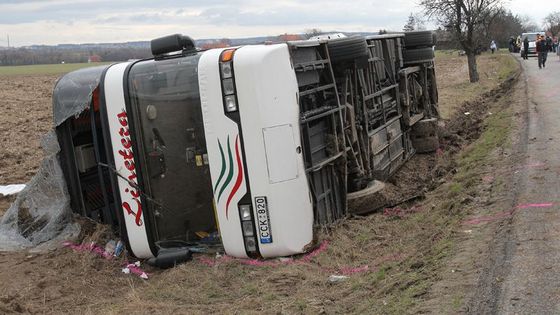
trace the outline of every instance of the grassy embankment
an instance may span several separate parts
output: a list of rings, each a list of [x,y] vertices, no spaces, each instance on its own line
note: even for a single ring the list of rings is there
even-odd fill
[[[270,266],[247,266],[234,261],[225,261],[211,267],[195,262],[156,274],[148,283],[132,282],[129,294],[105,309],[104,313],[121,313],[140,310],[166,313],[177,312],[204,313],[210,310],[217,313],[318,313],[402,314],[415,312],[433,285],[439,278],[446,261],[456,250],[455,232],[468,212],[464,202],[465,198],[476,194],[476,187],[481,177],[479,166],[492,163],[491,151],[507,144],[513,113],[507,106],[508,93],[489,106],[492,115],[485,116],[481,136],[458,154],[450,156],[444,153],[442,163],[454,165],[454,170],[446,175],[442,184],[419,205],[421,211],[412,212],[404,216],[390,216],[379,213],[362,218],[348,220],[322,236],[330,241],[328,249],[306,264]],[[479,58],[480,82],[475,84],[468,83],[465,58],[452,53],[438,52],[436,60],[440,93],[440,105],[444,118],[451,118],[464,101],[476,103],[480,96],[496,88],[503,81],[518,70],[515,60],[508,54],[484,55]],[[358,268],[366,265],[369,271],[353,274],[345,281],[333,284],[326,279],[346,267]],[[459,296],[455,304],[461,305]]]

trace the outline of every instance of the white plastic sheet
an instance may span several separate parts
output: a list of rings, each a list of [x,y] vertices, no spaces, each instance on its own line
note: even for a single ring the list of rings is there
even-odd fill
[[[26,186],[25,184],[13,184],[11,185],[0,185],[0,194],[5,196],[12,195],[16,194],[22,191]]]
[[[72,212],[70,208],[70,200],[63,174],[58,158],[59,146],[55,132],[51,132],[42,139],[42,145],[45,152],[45,157],[37,173],[17,196],[15,201],[0,220],[0,251],[6,251],[24,249],[44,250],[59,246],[63,240],[77,236],[80,230],[79,225],[72,222]]]

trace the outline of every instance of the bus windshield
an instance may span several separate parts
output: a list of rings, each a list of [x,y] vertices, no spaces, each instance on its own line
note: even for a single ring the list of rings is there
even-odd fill
[[[135,119],[139,161],[142,172],[142,181],[148,207],[146,214],[151,216],[157,241],[178,241],[195,242],[217,231],[212,201],[213,197],[205,140],[199,93],[197,70],[200,54],[190,56],[161,60],[150,60],[138,62],[132,66],[128,76],[129,95]]]

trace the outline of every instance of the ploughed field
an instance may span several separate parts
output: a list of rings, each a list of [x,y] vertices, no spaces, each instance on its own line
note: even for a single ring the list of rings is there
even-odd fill
[[[203,313],[207,311],[222,313],[248,313],[263,310],[273,313],[323,312],[398,313],[414,305],[428,289],[421,287],[418,292],[406,289],[417,286],[418,280],[405,274],[411,257],[422,253],[422,247],[431,241],[436,242],[442,238],[428,240],[432,235],[431,226],[421,226],[423,221],[444,226],[444,222],[434,222],[423,214],[416,219],[402,218],[402,211],[392,213],[378,213],[365,218],[344,222],[334,229],[320,234],[325,247],[306,263],[257,266],[250,266],[229,260],[214,262],[196,260],[168,271],[148,269],[150,280],[142,280],[134,276],[121,273],[122,261],[106,261],[92,254],[61,248],[48,253],[0,253],[0,313],[16,312],[43,313],[75,312],[90,313]],[[40,137],[52,129],[52,89],[61,72],[67,71],[56,65],[42,67],[34,74],[12,69],[0,69],[0,185],[25,183],[34,175],[40,165],[43,153],[40,148]],[[481,83],[469,85],[466,58],[453,53],[437,52],[436,65],[442,116],[449,119],[463,101],[470,101],[495,88],[512,70],[503,64],[510,56],[501,54],[480,56],[479,63]],[[421,173],[429,173],[438,159],[434,155],[416,155],[401,171],[393,183],[396,189],[403,189],[408,194],[426,193],[427,185],[407,186],[402,182],[416,182]],[[80,240],[106,240],[106,228],[85,223]],[[0,216],[7,209],[14,198],[0,197]],[[330,274],[347,274],[349,278],[339,283],[328,282]],[[414,214],[416,207],[406,213]]]

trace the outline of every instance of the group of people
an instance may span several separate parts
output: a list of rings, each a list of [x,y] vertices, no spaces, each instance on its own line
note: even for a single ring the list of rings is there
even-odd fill
[[[537,53],[539,69],[545,68],[548,55],[549,52],[554,52],[560,57],[560,51],[559,42],[557,37],[546,36],[542,34],[538,34],[535,43],[536,53]],[[530,43],[528,35],[524,37],[522,41],[520,36],[515,40],[514,37],[510,37],[509,44],[509,52],[517,52],[523,45],[522,55],[523,59],[527,60],[529,51]],[[496,41],[492,40],[490,45],[490,49],[492,54],[497,50],[497,46]]]
[[[517,36],[517,38],[514,38],[512,35],[509,40],[509,52],[514,53],[519,52],[521,46],[522,40],[521,41],[521,36]]]
[[[522,40],[521,36],[516,37],[515,39],[512,35],[509,40],[509,51],[512,52],[519,52],[520,49],[522,44],[524,44],[524,40]],[[547,36],[545,37],[548,47],[548,51],[557,53],[559,45],[559,41],[557,37],[551,38],[553,37]]]
[[[535,45],[537,56],[539,69],[545,68],[548,55],[549,52],[556,52],[560,59],[560,49],[558,46],[558,41],[555,37],[554,41],[550,36],[545,36],[541,34],[536,37]],[[529,45],[530,40],[526,36],[523,41],[523,52],[522,57],[526,60],[528,59]]]

